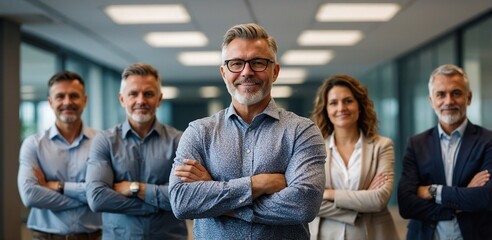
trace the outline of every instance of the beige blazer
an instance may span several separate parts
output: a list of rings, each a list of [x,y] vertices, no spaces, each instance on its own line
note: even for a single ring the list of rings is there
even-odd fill
[[[382,240],[386,239],[391,240],[399,239],[393,219],[387,207],[393,189],[394,181],[394,155],[393,142],[388,138],[379,136],[374,139],[369,139],[363,136],[362,149],[362,160],[360,182],[358,191],[346,190],[335,190],[334,202],[323,200],[318,216],[314,221],[309,224],[311,235],[311,239],[335,239],[345,230],[345,239],[370,240]],[[331,159],[332,153],[329,147],[330,143],[329,137],[325,142],[327,150],[327,156],[325,165],[326,177],[326,188],[332,189],[331,170]],[[382,187],[376,190],[367,190],[371,183],[372,179],[381,172],[385,172],[389,178]]]

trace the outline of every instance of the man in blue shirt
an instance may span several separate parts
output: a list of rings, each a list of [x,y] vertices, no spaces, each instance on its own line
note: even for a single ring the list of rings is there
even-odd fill
[[[85,189],[86,162],[88,158],[90,144],[96,134],[94,130],[83,124],[81,117],[87,101],[83,79],[75,72],[63,71],[52,76],[48,83],[49,94],[48,101],[56,116],[54,124],[44,132],[30,136],[25,139],[20,150],[18,180],[19,193],[25,206],[31,208],[27,223],[27,227],[32,230],[33,239],[64,239],[68,237],[75,239],[99,239],[101,235],[101,215],[93,212],[88,208]]]
[[[222,50],[224,64],[220,68],[223,79],[232,98],[232,102],[230,106],[212,116],[192,122],[183,134],[177,152],[170,180],[170,195],[172,208],[177,217],[183,219],[195,219],[194,228],[194,239],[309,239],[308,223],[314,219],[320,207],[325,181],[324,163],[326,155],[325,146],[320,131],[312,121],[277,107],[271,96],[271,88],[278,75],[280,68],[276,58],[277,47],[274,39],[268,35],[262,27],[256,24],[243,24],[232,27],[225,35]]]
[[[138,239],[187,239],[187,231],[185,222],[176,218],[171,210],[168,193],[168,181],[176,149],[181,136],[181,132],[172,127],[161,124],[155,117],[155,113],[161,102],[162,96],[159,74],[155,68],[146,64],[133,64],[123,70],[119,99],[122,107],[126,110],[127,120],[111,129],[106,130],[97,135],[91,147],[87,173],[87,190],[88,202],[91,209],[97,212],[103,212],[103,239],[111,240]]]
[[[470,122],[467,118],[466,111],[472,100],[472,94],[468,78],[464,70],[452,64],[446,64],[435,69],[429,78],[429,96],[430,102],[439,120],[437,126],[411,137],[408,141],[407,147],[403,160],[403,170],[398,189],[398,200],[400,213],[402,217],[410,219],[408,226],[407,239],[412,240],[422,240],[443,239],[458,240],[489,239],[492,235],[492,181],[488,181],[492,170],[492,132]]]

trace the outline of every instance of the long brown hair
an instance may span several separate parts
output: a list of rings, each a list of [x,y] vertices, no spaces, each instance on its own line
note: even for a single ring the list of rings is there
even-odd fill
[[[314,104],[314,110],[311,116],[311,118],[320,129],[324,138],[328,138],[334,130],[334,125],[330,120],[328,115],[327,108],[328,101],[327,97],[328,93],[333,87],[338,86],[346,87],[351,91],[359,106],[360,112],[359,117],[357,122],[358,126],[367,138],[375,138],[377,135],[378,122],[374,106],[373,101],[369,98],[367,88],[361,84],[358,80],[348,75],[337,74],[339,75],[334,75],[325,80],[323,84],[318,89]]]

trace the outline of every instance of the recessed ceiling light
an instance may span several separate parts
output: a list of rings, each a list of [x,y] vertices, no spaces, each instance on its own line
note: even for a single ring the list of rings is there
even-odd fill
[[[201,52],[183,52],[178,55],[178,59],[181,63],[182,64],[186,66],[220,66],[221,64],[221,52],[217,51],[203,51]]]
[[[104,10],[109,17],[115,22],[119,24],[141,24],[164,23],[185,23],[190,22],[191,18],[186,9],[181,5],[173,5],[112,5],[105,8]]]
[[[279,74],[276,81],[273,83],[278,84],[300,84],[304,82],[307,74],[305,69],[303,68],[281,68]]]
[[[220,96],[221,91],[219,87],[213,86],[205,86],[199,88],[199,93],[202,98],[215,98],[219,96]]]
[[[144,39],[150,46],[155,47],[199,47],[208,45],[208,40],[204,34],[200,32],[152,32],[145,35]]]
[[[374,21],[387,21],[394,17],[395,14],[400,10],[400,6],[398,4],[390,3],[349,3],[345,4],[339,3],[328,3],[321,6],[316,16],[316,20],[320,22],[351,22]]]
[[[299,37],[297,41],[299,45],[304,46],[349,46],[355,44],[362,39],[362,32],[358,30],[307,30],[302,33]]]
[[[179,89],[175,87],[161,87],[162,97],[162,99],[171,99],[176,98],[179,94]]]
[[[334,56],[333,51],[329,50],[289,50],[284,53],[281,58],[282,63],[288,65],[324,65],[328,63]],[[283,72],[281,68],[280,74]]]
[[[271,92],[271,96],[274,98],[287,98],[291,96],[292,94],[292,88],[288,86],[273,86]]]

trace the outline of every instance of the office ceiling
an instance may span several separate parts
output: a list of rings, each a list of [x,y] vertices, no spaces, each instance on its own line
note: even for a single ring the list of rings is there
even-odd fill
[[[261,24],[277,39],[279,47],[279,57],[287,50],[314,49],[329,49],[334,51],[335,56],[328,64],[320,66],[288,66],[306,68],[308,75],[307,81],[320,81],[330,74],[343,73],[358,75],[371,68],[392,59],[453,29],[482,13],[492,8],[492,1],[478,0],[399,0],[382,2],[395,2],[401,5],[401,10],[388,22],[350,23],[324,23],[316,22],[315,17],[319,6],[324,3],[336,1],[306,0],[187,0],[180,1],[154,0],[131,1],[127,0],[86,0],[82,1],[64,0],[0,0],[0,17],[6,17],[21,22],[23,31],[63,46],[106,65],[120,70],[133,62],[147,62],[157,67],[167,84],[221,82],[218,66],[202,67],[183,66],[175,59],[179,53],[185,51],[219,51],[223,35],[228,28],[239,23],[255,22]],[[191,22],[182,24],[162,24],[118,25],[109,18],[103,10],[109,4],[183,4],[191,16]],[[364,38],[354,46],[322,47],[302,47],[298,45],[297,39],[303,30],[362,30]],[[153,31],[202,31],[209,40],[208,46],[189,48],[152,48],[143,39],[145,34]],[[381,2],[368,0],[364,1],[345,0],[336,2]]]

